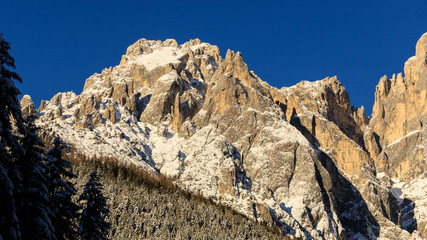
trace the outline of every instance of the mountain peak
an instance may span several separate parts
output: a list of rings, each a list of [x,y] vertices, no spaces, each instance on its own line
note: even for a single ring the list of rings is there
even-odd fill
[[[126,54],[122,56],[121,65],[126,64],[136,64],[144,66],[148,70],[152,70],[159,66],[163,66],[167,64],[172,64],[177,62],[183,57],[201,49],[210,49],[219,54],[218,48],[207,43],[203,43],[198,39],[192,39],[179,46],[175,39],[168,39],[164,41],[156,40],[147,40],[143,38],[131,45],[126,49]]]
[[[307,239],[336,239],[362,237],[371,239],[395,237],[408,240],[410,234],[400,227],[402,210],[390,190],[390,181],[383,183],[377,177],[377,169],[394,177],[401,161],[395,157],[400,156],[406,137],[416,149],[417,157],[422,156],[420,140],[424,132],[426,115],[419,115],[425,107],[425,100],[414,104],[407,101],[412,96],[425,97],[425,90],[420,84],[427,80],[422,62],[425,42],[424,35],[417,45],[417,54],[405,67],[405,80],[401,74],[391,80],[383,77],[377,88],[374,116],[369,122],[362,108],[351,107],[349,95],[336,76],[313,82],[304,81],[294,86],[277,89],[270,86],[249,69],[240,52],[228,50],[224,59],[220,56],[218,47],[195,39],[180,45],[173,39],[162,41],[141,39],[129,46],[119,65],[90,76],[86,81],[83,92],[79,95],[72,93],[59,93],[40,108],[38,124],[48,134],[54,132],[85,155],[114,157],[126,164],[130,162],[151,172],[168,176],[183,188],[229,206],[252,219],[277,224],[286,234]],[[406,171],[412,165],[405,162],[400,168],[406,175],[425,169],[422,161],[417,162],[417,171]],[[387,135],[395,129],[402,129],[396,122],[406,127],[401,134]],[[398,103],[390,98],[397,95]],[[401,123],[395,119],[405,119]],[[386,169],[394,165],[394,170]],[[380,112],[385,111],[385,118]]]

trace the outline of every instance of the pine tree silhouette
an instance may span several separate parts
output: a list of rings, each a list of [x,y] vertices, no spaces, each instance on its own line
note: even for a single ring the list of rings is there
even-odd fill
[[[20,227],[23,239],[56,239],[51,219],[52,214],[48,197],[47,180],[45,168],[42,155],[44,152],[43,147],[44,145],[36,132],[38,129],[34,124],[35,115],[30,115],[25,118],[25,122],[27,134],[21,141],[25,151],[24,157],[17,161],[18,168],[22,176],[22,186],[17,198],[18,219],[20,220]]]
[[[109,213],[109,209],[107,207],[106,200],[102,193],[103,187],[97,174],[96,170],[90,174],[90,177],[84,188],[83,192],[80,196],[78,201],[82,203],[82,212],[80,218],[80,223],[79,227],[78,232],[82,240],[103,240],[108,239],[107,236],[109,230],[111,226],[105,220],[106,215]]]
[[[21,235],[19,227],[19,222],[16,214],[17,210],[14,196],[15,192],[19,190],[19,186],[22,180],[21,175],[16,168],[16,160],[23,156],[24,151],[19,143],[18,138],[12,131],[12,125],[15,126],[17,133],[25,135],[25,129],[23,124],[22,115],[19,102],[17,96],[21,93],[15,86],[15,81],[23,82],[21,78],[16,72],[9,70],[9,68],[15,69],[15,62],[13,57],[9,54],[10,44],[4,39],[2,34],[0,34],[0,238],[13,240],[16,239],[21,239]]]
[[[64,143],[60,139],[59,137],[55,137],[53,144],[54,146],[46,153],[46,168],[48,180],[47,186],[48,192],[48,197],[50,201],[52,209],[52,221],[55,231],[56,238],[59,240],[66,239],[76,239],[76,230],[75,221],[78,217],[78,207],[72,200],[72,196],[76,194],[76,190],[73,183],[69,180],[78,177],[73,174],[70,162],[62,158],[62,152],[65,147]]]

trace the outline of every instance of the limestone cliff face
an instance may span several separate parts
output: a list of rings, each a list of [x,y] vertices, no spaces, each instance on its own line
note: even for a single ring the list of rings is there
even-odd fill
[[[391,190],[391,180],[378,177],[381,156],[387,156],[388,172],[398,171],[391,159],[398,158],[399,151],[409,149],[406,145],[394,144],[387,148],[394,140],[407,135],[407,139],[418,133],[425,134],[422,130],[425,117],[425,101],[410,105],[407,97],[415,91],[418,99],[425,98],[426,90],[419,82],[425,81],[425,66],[419,61],[426,56],[418,53],[426,49],[417,45],[417,56],[406,66],[412,80],[403,81],[404,88],[385,79],[380,92],[377,91],[373,117],[368,121],[363,108],[357,109],[351,106],[348,94],[336,77],[310,82],[305,81],[294,86],[277,89],[262,81],[245,63],[241,53],[229,50],[222,59],[218,47],[195,39],[178,46],[175,40],[157,41],[141,39],[128,48],[120,63],[88,78],[80,96],[70,92],[57,94],[50,101],[42,102],[37,123],[46,135],[57,134],[79,151],[88,156],[111,156],[126,163],[131,162],[153,173],[166,175],[182,188],[209,198],[219,204],[226,205],[256,221],[273,223],[281,227],[284,234],[309,239],[339,239],[363,237],[370,239],[408,239],[412,236],[402,224],[401,206]],[[386,121],[401,121],[390,94],[398,94],[407,114],[404,123],[407,127],[396,134],[396,139],[390,137],[391,131],[380,123]],[[377,109],[384,109],[385,114],[378,115]],[[421,171],[422,164],[419,169],[410,167],[411,171]],[[417,238],[417,232],[411,230],[413,238]],[[423,160],[422,156],[417,158],[419,163]]]
[[[364,137],[366,148],[375,162],[376,171],[388,178],[393,178],[395,189],[411,189],[410,185],[422,185],[416,192],[426,192],[425,184],[427,177],[424,173],[427,169],[427,132],[426,128],[427,118],[427,32],[418,41],[416,45],[416,55],[408,59],[404,67],[405,76],[400,73],[389,79],[385,76],[381,78],[376,88],[374,105],[370,122],[366,128]],[[415,203],[416,208],[409,214],[415,214],[417,221],[408,223],[411,229],[417,228],[426,239],[427,235],[426,212],[427,203],[423,200],[427,195],[412,194],[413,189],[405,193],[398,193],[401,203],[405,205],[402,199],[406,197]]]
[[[400,208],[396,200],[388,189],[380,186],[379,180],[375,176],[375,165],[373,160],[365,150],[363,138],[363,131],[366,128],[368,121],[364,112],[364,108],[357,109],[351,106],[348,94],[336,77],[333,77],[314,82],[303,81],[295,86],[274,91],[275,102],[281,106],[287,120],[293,125],[315,146],[327,156],[338,168],[341,173],[360,191],[362,198],[369,202],[370,211],[376,213],[378,219],[382,225],[389,221],[399,224],[400,218]]]
[[[357,109],[350,105],[350,100],[347,92],[335,76],[314,82],[310,82],[304,81],[292,87],[276,90],[275,98],[275,102],[282,106],[287,120],[299,129],[313,145],[320,147],[325,152],[329,155],[344,172],[350,175],[354,175],[358,174],[363,162],[373,165],[367,153],[363,151],[363,131],[367,124],[367,119],[363,108]]]
[[[416,48],[416,55],[407,60],[404,67],[405,75],[399,74],[389,79],[385,76],[381,79],[376,89],[374,106],[369,128],[366,132],[365,139],[372,157],[376,160],[377,170],[387,172],[390,176],[411,179],[416,177],[425,172],[427,168],[427,154],[425,148],[425,132],[427,121],[427,109],[426,105],[427,97],[427,34],[424,34],[417,43]]]
[[[25,117],[26,116],[34,114],[38,113],[37,112],[34,103],[29,95],[24,95],[21,100],[20,102],[22,111],[22,113]]]

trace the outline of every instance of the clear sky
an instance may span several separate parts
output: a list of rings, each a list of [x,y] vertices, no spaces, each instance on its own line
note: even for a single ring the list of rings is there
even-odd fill
[[[427,0],[412,0],[310,1],[219,1],[132,1],[102,1],[98,0],[74,1],[36,1],[2,0],[0,6],[0,31],[12,45],[11,55],[16,59],[17,72],[23,77],[23,84],[17,84],[22,93],[31,95],[38,107],[41,99],[50,99],[56,92],[67,91],[81,92],[86,78],[96,72],[100,73],[104,68],[117,65],[129,45],[141,38],[160,40],[174,38],[181,44],[190,39],[197,38],[218,46],[223,57],[228,49],[241,51],[245,62],[262,79],[275,87],[290,86],[302,80],[313,81],[336,75],[349,92],[352,104],[358,107],[364,105],[369,115],[373,106],[375,87],[382,75],[403,72],[404,61],[415,53],[415,45],[420,36],[427,31]]]

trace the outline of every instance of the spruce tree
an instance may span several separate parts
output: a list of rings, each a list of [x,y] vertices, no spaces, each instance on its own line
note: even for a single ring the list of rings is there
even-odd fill
[[[20,239],[20,236],[18,222],[16,214],[16,210],[12,193],[13,189],[13,185],[10,179],[7,174],[7,171],[0,162],[0,195],[1,193],[0,202],[0,240],[5,239]]]
[[[102,193],[103,187],[97,174],[96,170],[91,173],[88,181],[84,187],[82,194],[80,196],[78,201],[82,203],[81,207],[83,208],[80,218],[78,233],[82,240],[104,240],[108,239],[107,235],[110,228],[110,224],[105,221],[105,218],[109,212],[109,209],[107,208],[106,199]]]
[[[22,175],[22,188],[17,197],[17,206],[18,218],[20,223],[20,227],[23,239],[56,239],[54,230],[51,219],[52,214],[48,197],[47,180],[42,154],[45,154],[43,149],[44,145],[36,132],[38,129],[34,123],[36,116],[30,115],[25,118],[26,135],[21,141],[25,151],[24,157],[16,162]]]
[[[19,223],[16,212],[16,207],[14,195],[19,189],[21,182],[21,175],[16,167],[16,161],[23,156],[23,149],[19,143],[17,136],[12,131],[12,126],[16,126],[17,133],[25,135],[25,130],[22,119],[22,115],[18,98],[20,92],[15,85],[15,81],[23,82],[21,77],[15,72],[8,69],[15,69],[15,62],[13,57],[9,54],[10,44],[4,39],[2,34],[0,34],[0,192],[0,239],[10,239],[12,240],[21,238],[19,227]]]
[[[69,181],[77,176],[73,174],[70,162],[62,158],[62,153],[65,146],[59,137],[55,137],[53,144],[54,146],[46,153],[46,168],[48,179],[47,187],[48,191],[48,197],[50,201],[52,209],[52,221],[55,231],[56,238],[59,240],[66,239],[76,239],[76,230],[75,222],[78,217],[78,207],[72,200],[72,196],[76,194],[76,190],[73,183]]]

